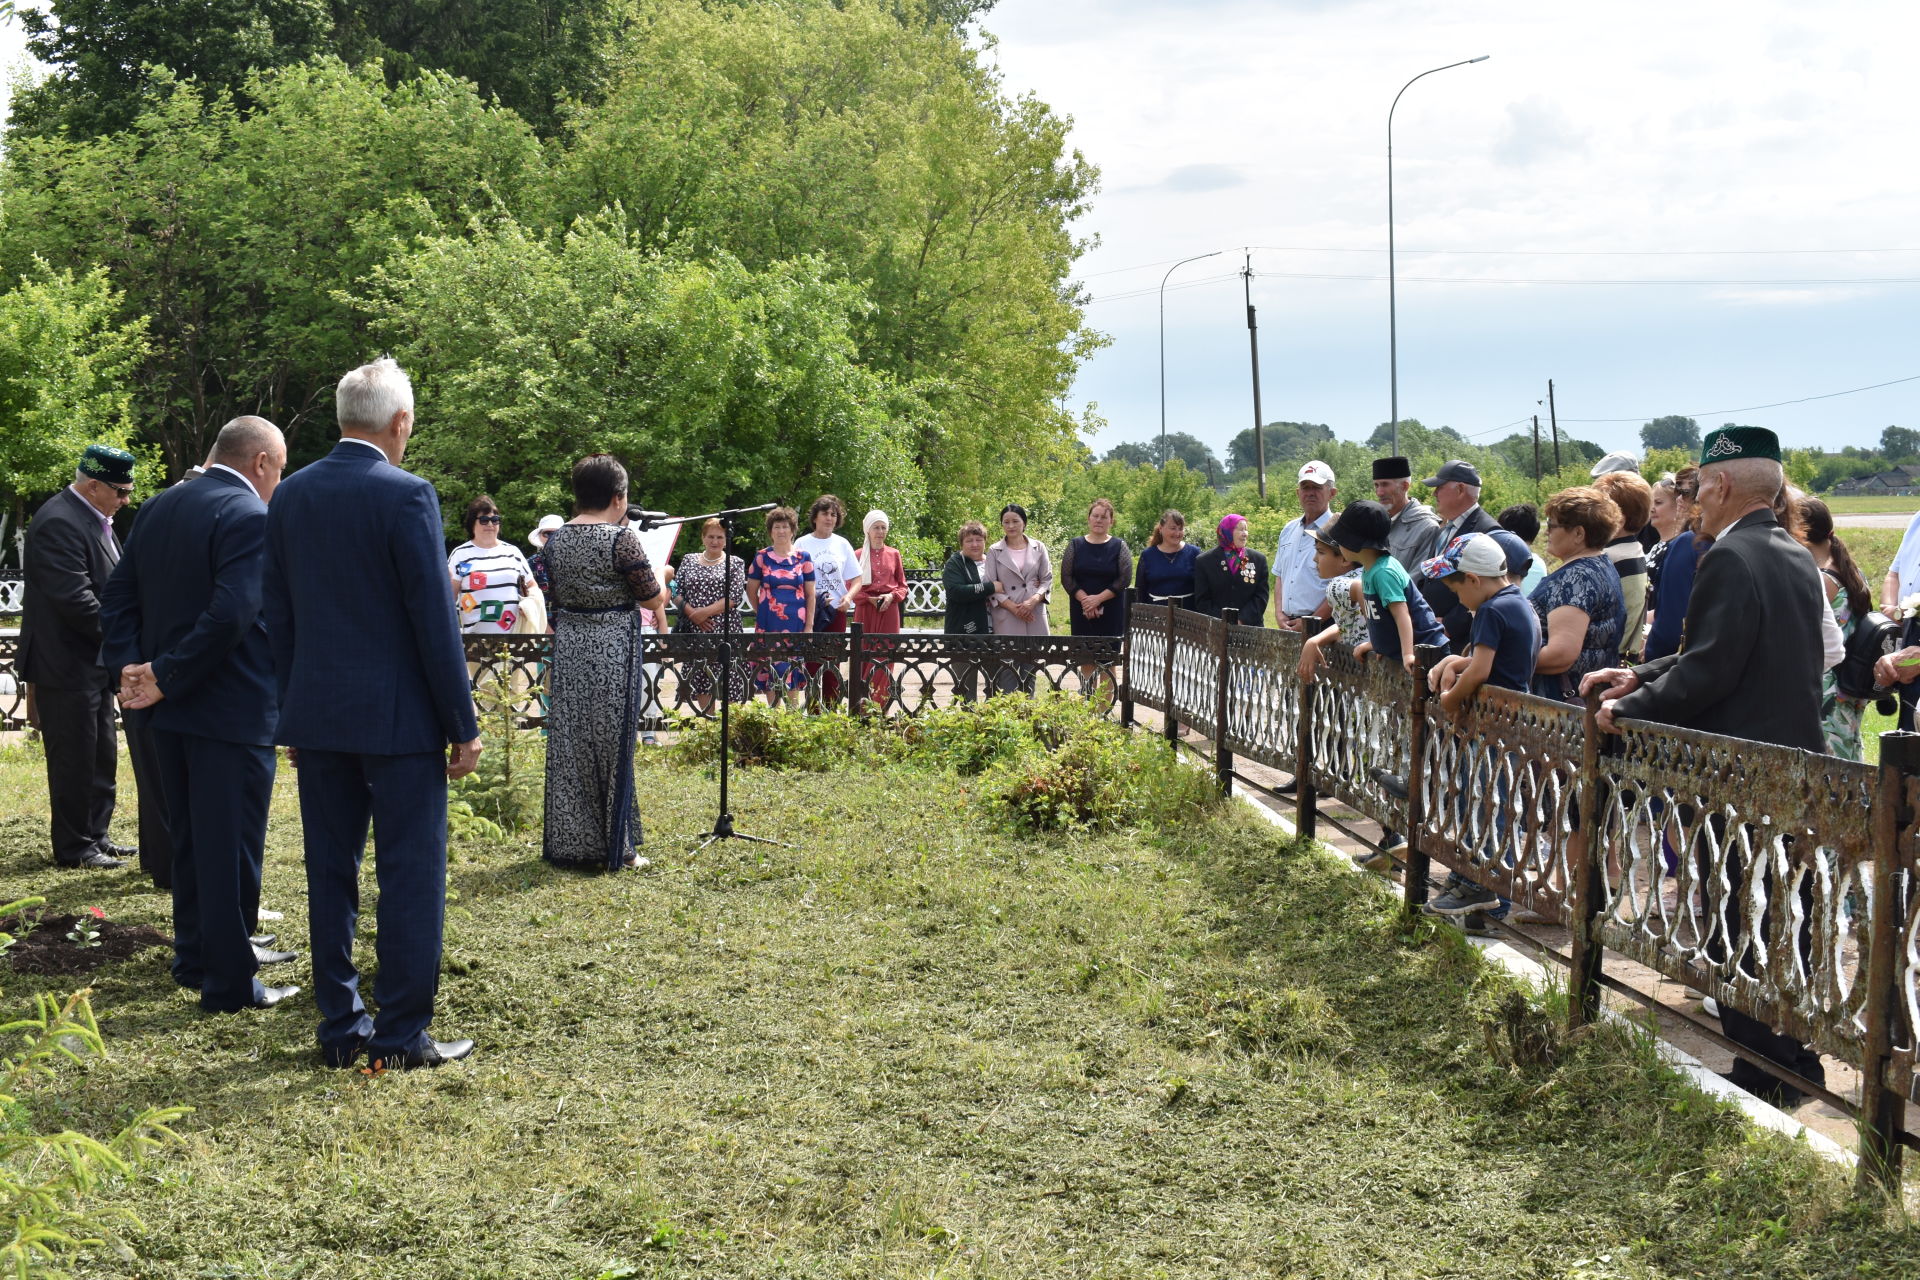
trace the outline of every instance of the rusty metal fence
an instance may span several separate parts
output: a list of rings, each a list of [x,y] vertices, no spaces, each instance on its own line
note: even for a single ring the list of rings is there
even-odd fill
[[[1920,896],[1913,892],[1920,850],[1920,735],[1883,734],[1880,765],[1632,721],[1604,735],[1587,708],[1486,688],[1456,718],[1443,713],[1424,676],[1444,650],[1422,650],[1419,674],[1330,645],[1312,683],[1298,679],[1303,635],[1241,626],[1164,606],[1134,606],[1123,702],[1160,710],[1170,740],[1185,727],[1209,739],[1217,777],[1262,786],[1233,767],[1237,756],[1295,775],[1297,827],[1312,836],[1324,795],[1406,836],[1405,902],[1410,910],[1425,902],[1435,861],[1569,931],[1568,952],[1511,929],[1570,967],[1569,1018],[1577,1024],[1597,1017],[1602,987],[1648,1003],[1651,999],[1607,974],[1602,957],[1615,952],[1749,1014],[1860,1070],[1864,1094],[1857,1105],[1729,1042],[1716,1029],[1686,1018],[1697,1030],[1776,1076],[1859,1116],[1863,1178],[1898,1181],[1901,1146],[1920,1147],[1904,1118],[1915,1092],[1920,1020]]]

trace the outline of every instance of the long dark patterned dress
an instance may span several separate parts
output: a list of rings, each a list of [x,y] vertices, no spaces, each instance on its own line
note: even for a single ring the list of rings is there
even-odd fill
[[[732,607],[692,627],[694,633],[719,635],[723,628],[730,634],[740,634],[742,629],[739,605],[745,599],[746,573],[743,560],[730,554],[720,563],[706,564],[698,551],[684,555],[679,566],[676,581],[683,606],[707,607],[721,600],[729,572],[732,584]],[[713,664],[694,662],[686,673],[687,686],[694,696],[704,698],[712,693],[715,683]],[[736,651],[734,668],[729,680],[729,700],[737,703],[747,700],[746,673]]]
[[[632,774],[639,708],[647,701],[641,657],[641,621],[635,602],[658,596],[660,587],[637,537],[625,526],[597,524],[565,524],[550,535],[542,556],[554,629],[545,798],[544,858],[562,867],[618,869],[631,861],[643,836]]]

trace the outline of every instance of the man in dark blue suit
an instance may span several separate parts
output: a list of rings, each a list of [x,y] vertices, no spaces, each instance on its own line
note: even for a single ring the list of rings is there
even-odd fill
[[[470,1054],[472,1041],[437,1042],[428,1035],[440,968],[445,900],[446,784],[475,768],[480,741],[445,558],[442,514],[433,485],[399,468],[413,425],[413,394],[406,375],[391,359],[382,359],[348,373],[335,392],[342,439],[332,452],[286,479],[267,520],[266,618],[280,694],[278,741],[294,750],[304,830],[315,990],[322,1055],[331,1066],[349,1067],[364,1050],[373,1069],[432,1066]],[[372,821],[379,900],[377,1017],[370,1018],[360,996],[352,952],[359,905],[359,866]]]
[[[216,1013],[270,1007],[298,991],[297,987],[267,987],[255,977],[260,960],[290,960],[289,954],[259,954],[248,938],[259,893],[266,826],[275,770],[273,738],[277,704],[268,642],[260,615],[267,505],[285,465],[286,446],[279,430],[264,419],[243,416],[221,428],[207,472],[195,485],[172,488],[146,503],[102,596],[103,664],[120,675],[122,705],[152,711],[149,728],[173,851],[174,980],[201,991],[201,1007]]]

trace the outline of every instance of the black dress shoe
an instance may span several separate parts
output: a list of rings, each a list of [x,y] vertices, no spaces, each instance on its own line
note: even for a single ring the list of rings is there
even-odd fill
[[[374,1073],[390,1070],[408,1070],[436,1067],[444,1063],[461,1060],[471,1054],[476,1045],[471,1039],[461,1039],[449,1042],[429,1041],[425,1046],[402,1054],[392,1054],[370,1057],[367,1071]]]
[[[321,1046],[321,1056],[326,1066],[337,1069],[352,1068],[364,1050],[364,1042],[357,1042],[349,1046]]]
[[[282,963],[295,959],[299,953],[290,951],[278,951],[255,945],[252,949],[257,965],[264,966]]]
[[[122,860],[95,847],[88,850],[77,859],[58,859],[58,865],[67,869],[117,869],[124,865]]]
[[[103,839],[97,843],[97,848],[107,856],[122,860],[132,860],[137,859],[139,851],[137,846],[118,845]]]
[[[250,1009],[266,1009],[271,1008],[299,993],[302,988],[290,985],[278,987],[270,986],[264,987],[259,998],[250,1004],[240,1006],[230,1010],[209,1010],[213,1012],[239,1012]]]
[[[1298,787],[1298,779],[1294,778],[1274,790],[1276,795],[1287,798],[1292,798],[1297,795]]]
[[[257,948],[269,948],[273,946],[277,935],[270,933],[263,933],[250,937],[250,942]]]

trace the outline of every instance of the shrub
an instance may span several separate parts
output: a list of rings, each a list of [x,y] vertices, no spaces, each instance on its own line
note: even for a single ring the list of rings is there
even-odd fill
[[[1170,757],[1165,744],[1100,721],[1090,721],[1055,751],[1030,753],[996,769],[989,783],[988,796],[1017,826],[1037,832],[1079,827],[1116,828],[1139,825],[1170,825],[1189,819],[1195,811],[1219,803],[1218,793],[1206,775]]]
[[[484,746],[474,772],[451,784],[449,802],[449,830],[454,840],[501,839],[507,834],[528,830],[542,822],[544,802],[544,748],[538,730],[517,728],[522,707],[532,695],[516,691],[491,670],[483,672],[475,685],[475,700]]]
[[[0,1212],[12,1231],[0,1231],[0,1273],[20,1277],[53,1268],[63,1257],[104,1243],[116,1227],[141,1225],[125,1208],[81,1208],[80,1197],[108,1180],[127,1176],[148,1152],[179,1139],[169,1125],[189,1111],[188,1107],[147,1108],[107,1142],[70,1130],[42,1134],[29,1127],[19,1097],[35,1085],[53,1079],[60,1057],[79,1062],[83,1054],[106,1054],[89,1002],[90,991],[82,990],[61,1002],[43,993],[35,998],[33,1011],[0,1027],[17,1047],[0,1058],[0,1109],[11,1121],[0,1128]],[[40,906],[44,899],[30,898],[0,907],[0,918]],[[0,954],[13,944],[13,936],[0,931]]]
[[[732,763],[745,767],[760,766],[810,772],[827,772],[884,754],[886,749],[881,732],[842,712],[806,713],[796,709],[769,707],[758,701],[736,704],[728,713]],[[684,762],[702,764],[718,760],[721,724],[716,718],[683,720],[675,753]]]

